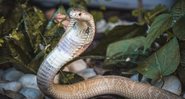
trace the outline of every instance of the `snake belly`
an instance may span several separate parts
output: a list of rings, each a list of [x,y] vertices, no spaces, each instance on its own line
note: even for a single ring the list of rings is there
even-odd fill
[[[91,14],[83,10],[75,9],[74,9],[70,11],[69,15],[71,19],[67,29],[63,37],[62,37],[57,45],[49,54],[41,64],[37,74],[37,82],[40,89],[44,94],[52,98],[53,99],[85,99],[99,95],[108,94],[115,94],[126,97],[132,99],[182,99],[182,98],[176,95],[158,88],[145,84],[133,81],[127,78],[118,76],[99,76],[83,81],[74,84],[68,85],[61,85],[53,83],[54,78],[57,73],[60,69],[63,66],[70,61],[76,57],[78,57],[81,53],[85,51],[86,49],[91,43],[94,37],[95,33],[95,27],[94,20]]]

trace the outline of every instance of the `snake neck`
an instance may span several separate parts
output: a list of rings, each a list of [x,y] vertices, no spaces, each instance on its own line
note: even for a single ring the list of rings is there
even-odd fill
[[[94,36],[95,32],[95,27],[93,18],[92,20],[84,21],[86,22],[75,20],[76,19],[71,19],[67,29],[63,36],[60,40],[56,47],[53,49],[41,64],[37,74],[37,80],[38,86],[42,92],[46,95],[50,97],[57,98],[59,97],[55,97],[62,94],[58,94],[56,95],[57,92],[55,86],[58,84],[54,84],[54,78],[55,76],[62,67],[63,66],[70,61],[81,54],[90,44]],[[84,38],[78,37],[81,35],[85,35],[82,33],[84,33],[88,30],[86,29],[90,29],[87,31],[92,34]],[[61,85],[60,84],[60,88],[62,88],[65,86]],[[86,42],[90,42],[88,43],[86,45]]]

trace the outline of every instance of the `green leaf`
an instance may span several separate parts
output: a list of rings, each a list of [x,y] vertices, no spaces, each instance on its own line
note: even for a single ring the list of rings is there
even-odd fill
[[[110,44],[107,49],[107,55],[105,56],[112,57],[113,57],[118,54],[122,55],[126,55],[131,54],[136,51],[137,51],[138,48],[142,46],[143,46],[143,45],[145,41],[145,37],[139,36],[140,37],[136,37],[131,39],[123,40],[113,43]]]
[[[182,17],[177,21],[173,27],[173,31],[178,38],[182,40],[184,40],[185,38],[185,27],[184,29],[185,23],[185,16]]]
[[[23,68],[24,65],[19,61],[10,56],[0,56],[0,64],[9,63],[11,63],[15,65],[22,66]]]
[[[142,74],[148,78],[154,79],[157,80],[155,79],[160,79],[164,76],[168,75],[172,73],[176,70],[178,65],[179,65],[180,59],[179,46],[178,42],[176,38],[174,38],[171,40],[164,46],[156,52],[154,53],[142,63],[140,64],[139,65],[137,70]]]
[[[94,55],[104,55],[106,54],[106,50],[109,44],[113,42],[121,40],[130,38],[135,37],[141,35],[143,35],[146,31],[146,25],[142,25],[142,26],[134,24],[134,25],[125,26],[125,25],[120,26],[116,26],[113,30],[109,31],[106,36],[105,36],[97,47],[87,54],[91,55],[89,54]]]
[[[0,17],[0,24],[3,24],[5,21],[4,17]]]
[[[46,52],[47,51],[43,50],[39,52],[31,61],[28,65],[29,68],[32,68],[32,71],[33,69],[36,73],[40,65],[43,60],[46,53]]]
[[[92,16],[93,15],[95,22],[100,21],[102,18],[103,20],[103,12],[95,10],[91,11]]]
[[[145,41],[144,48],[145,50],[151,46],[151,45],[157,37],[161,36],[160,35],[171,27],[172,20],[172,16],[169,14],[162,14],[158,16],[158,18],[157,16],[149,29],[148,34],[146,38],[146,43]]]
[[[6,41],[8,41],[9,48],[11,52],[11,54],[15,59],[15,57],[19,59],[20,61],[21,59],[21,62],[25,63],[23,64],[28,64],[30,61],[30,57],[28,53],[23,49],[21,47],[16,40],[11,39]]]
[[[82,77],[74,73],[62,71],[60,71],[59,74],[60,74],[59,77],[59,82],[62,84],[71,84],[76,83],[80,81],[84,80]]]
[[[4,41],[1,37],[0,40],[0,47],[2,47],[2,45],[4,42]]]
[[[181,16],[185,15],[185,0],[177,0],[177,1],[173,7],[172,6],[171,13],[172,15],[174,20],[177,21]]]

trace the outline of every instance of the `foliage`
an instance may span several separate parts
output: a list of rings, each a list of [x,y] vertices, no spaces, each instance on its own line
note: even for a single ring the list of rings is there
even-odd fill
[[[0,24],[4,23],[5,21],[4,17],[1,17],[0,20]]]
[[[185,40],[185,27],[184,29],[185,23],[185,15],[181,17],[180,17],[178,21],[177,19],[177,21],[174,25],[172,29],[173,29],[174,34],[181,40]]]
[[[171,18],[170,14],[162,14],[158,16],[157,16],[153,22],[152,22],[151,26],[148,31],[148,34],[146,38],[146,43],[145,41],[144,47],[145,49],[149,48],[152,43],[157,38],[167,30],[170,28],[172,21],[172,16]]]
[[[95,22],[100,21],[103,17],[103,13],[101,11],[97,11],[93,10],[94,11],[91,11],[92,16],[93,15]]]
[[[139,69],[137,70],[148,78],[155,79],[163,78],[162,77],[170,74],[174,72],[177,68],[177,67],[179,64],[180,59],[179,46],[178,42],[176,38],[174,38],[171,40],[161,48],[157,51],[155,52],[145,60],[144,59],[143,63],[139,64]]]
[[[12,14],[11,18],[7,17],[1,18],[2,22],[1,27],[0,25],[2,32],[1,30],[0,44],[3,47],[5,47],[5,49],[1,49],[8,51],[8,54],[2,55],[0,56],[1,58],[0,63],[7,63],[5,62],[13,63],[16,67],[17,68],[23,71],[23,72],[36,73],[38,68],[44,57],[53,47],[57,43],[62,31],[62,29],[56,25],[47,30],[45,28],[46,20],[42,11],[34,7],[32,7],[28,6],[27,2],[16,2],[16,6],[15,7],[16,11],[12,13],[16,13],[17,14]],[[10,24],[6,24],[10,22],[12,23]],[[5,20],[5,22],[2,21]]]
[[[149,11],[141,10],[134,10],[132,15],[136,16],[140,15],[141,12],[143,15],[142,19],[136,23],[132,25],[123,25],[115,27],[113,30],[108,31],[98,45],[91,51],[82,55],[101,55],[106,57],[103,65],[107,66],[107,63],[113,67],[119,63],[125,63],[131,62],[135,64],[134,72],[138,72],[149,78],[154,79],[160,79],[164,76],[169,75],[176,71],[182,57],[179,53],[182,49],[179,49],[179,42],[185,38],[185,31],[183,27],[185,18],[185,4],[184,0],[178,0],[174,6],[170,10],[159,4],[155,9]],[[64,31],[61,27],[55,24],[49,28],[45,29],[47,22],[44,17],[43,12],[36,8],[28,6],[26,2],[16,2],[15,10],[12,11],[10,17],[4,16],[0,18],[0,26],[1,30],[0,35],[0,50],[7,51],[8,54],[0,54],[0,64],[8,62],[15,64],[17,68],[22,69],[22,71],[36,73],[39,65],[47,54],[56,44]],[[80,6],[85,8],[90,0],[70,0],[71,7],[78,7]],[[104,17],[102,12],[98,12],[92,11],[96,21],[97,21]],[[161,45],[158,47],[152,46],[157,42]],[[115,21],[118,17],[113,17],[111,20]],[[69,78],[72,79],[74,75],[69,74]],[[168,35],[167,40],[162,34]],[[69,79],[65,80],[64,83],[68,82]],[[157,41],[163,39],[162,42]],[[123,64],[120,67],[124,68]],[[127,60],[128,57],[131,60]]]
[[[185,15],[185,1],[183,0],[178,0],[172,8],[171,11],[171,13],[173,17],[174,22],[175,22],[180,18]]]
[[[115,42],[119,40],[127,39],[141,35],[145,33],[146,29],[146,25],[141,26],[136,24],[132,25],[124,25],[118,26],[111,30],[106,33],[107,34],[97,46],[97,47],[87,54],[96,55],[106,55],[106,51],[109,44]]]
[[[118,18],[119,19],[117,16],[113,16],[109,18],[108,21],[109,22],[114,23],[118,22]]]
[[[153,10],[147,11],[142,10],[143,16],[142,20],[137,22],[140,24],[134,28],[149,26],[146,32],[146,28],[142,28],[145,30],[136,32],[137,33],[141,33],[137,36],[145,36],[145,35],[142,34],[146,34],[146,35],[145,39],[144,37],[138,41],[139,37],[133,38],[133,36],[130,36],[130,37],[126,39],[125,35],[132,33],[133,29],[133,28],[128,29],[124,28],[126,26],[121,26],[115,27],[112,31],[107,34],[112,36],[109,37],[111,38],[106,39],[106,37],[100,42],[101,50],[99,50],[99,46],[94,50],[102,52],[103,47],[107,49],[106,56],[107,57],[105,61],[104,60],[104,65],[110,64],[112,65],[112,69],[116,67],[114,66],[121,65],[124,69],[128,62],[130,62],[136,64],[134,69],[132,70],[138,72],[144,75],[145,77],[157,80],[163,78],[163,76],[166,76],[171,74],[174,73],[179,65],[181,58],[182,58],[180,54],[179,44],[180,40],[184,40],[185,35],[184,34],[185,31],[183,27],[185,22],[184,19],[185,19],[184,14],[181,14],[185,11],[184,8],[184,0],[178,0],[171,10],[166,9],[163,5],[159,5],[155,8]],[[137,11],[140,11],[138,10],[134,10],[133,13],[136,16],[138,16]],[[161,46],[155,46],[156,41]],[[139,49],[137,53],[134,50]],[[115,33],[120,32],[120,35],[119,35]],[[125,30],[125,32],[120,30],[123,29]],[[126,63],[124,64],[118,64],[119,63]],[[119,30],[118,27],[122,27]],[[167,35],[167,38],[163,35]],[[115,35],[115,41],[113,35]],[[130,27],[134,27],[132,26],[127,26]],[[108,46],[104,45],[108,44]]]

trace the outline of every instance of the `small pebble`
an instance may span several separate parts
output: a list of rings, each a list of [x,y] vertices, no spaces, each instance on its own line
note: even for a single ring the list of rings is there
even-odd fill
[[[14,81],[10,82],[1,82],[0,85],[0,90],[8,90],[15,91],[15,92],[19,91],[22,87],[21,83]]]
[[[19,79],[22,75],[23,75],[25,74],[21,72],[16,70],[15,68],[10,68],[6,70],[5,69],[3,76],[2,75],[3,80],[10,81],[15,81]]]
[[[175,94],[180,95],[182,90],[180,81],[179,80],[177,77],[172,75],[173,76],[163,77],[165,78],[161,81],[159,81],[152,84],[157,87],[158,87],[171,92]]]
[[[139,81],[139,74],[135,74],[131,76],[130,79],[135,81]],[[142,77],[140,82],[144,83],[148,83],[148,79],[147,78],[143,76],[144,77]]]
[[[96,23],[96,29],[97,33],[101,33],[106,31],[108,28],[107,22],[103,19],[97,22]]]
[[[25,99],[42,99],[43,96],[41,92],[37,89],[24,87],[24,88],[21,89],[20,92],[22,94],[27,98]]]
[[[181,83],[177,77],[175,76],[169,76],[164,78],[164,82],[165,82],[162,88],[163,89],[171,92],[175,94],[180,95],[182,90]]]
[[[36,75],[32,74],[26,74],[21,77],[20,78],[18,81],[22,84],[23,87],[27,87],[32,88],[39,89],[37,85],[37,80]]]
[[[95,69],[90,68],[86,68],[88,69],[85,69],[77,73],[79,75],[85,79],[86,79],[96,76],[96,74],[94,70]]]
[[[73,62],[67,66],[70,72],[76,73],[83,70],[87,68],[87,64],[83,61],[85,60],[79,59],[81,60],[77,60]]]
[[[54,82],[55,84],[59,84],[60,75],[58,73],[54,78]]]

